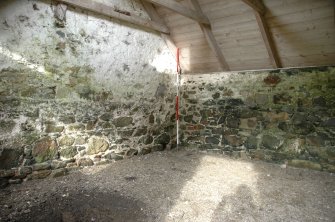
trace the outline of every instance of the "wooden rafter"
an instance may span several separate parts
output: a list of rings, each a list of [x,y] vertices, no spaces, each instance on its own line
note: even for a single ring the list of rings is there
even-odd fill
[[[264,42],[268,53],[274,68],[281,68],[282,66],[281,62],[272,37],[268,27],[264,16],[265,12],[265,7],[262,1],[260,0],[241,0],[250,6],[254,11],[255,16]]]
[[[208,44],[212,50],[215,54],[218,60],[223,71],[228,71],[230,70],[225,58],[215,38],[211,28],[210,26],[199,23],[200,26],[203,32]],[[203,15],[204,16],[203,12],[199,3],[198,0],[189,0],[189,1],[192,6],[198,13]]]
[[[160,23],[153,21],[145,19],[141,17],[135,15],[131,15],[129,12],[123,11],[111,6],[93,1],[89,0],[56,0],[59,2],[77,7],[90,11],[97,13],[123,21],[129,22],[129,23],[137,25],[158,31],[164,33],[169,34],[169,30],[168,27]]]
[[[156,10],[152,4],[143,0],[142,1],[142,5],[143,3],[144,8],[148,14],[152,21],[154,21],[166,25],[163,23],[165,23],[158,14]],[[177,49],[177,48],[170,35],[163,33],[161,33],[161,36],[165,42],[171,52],[175,57]]]
[[[282,66],[279,55],[278,55],[274,42],[263,15],[262,16],[259,12],[255,11],[255,16],[263,38],[268,53],[274,68],[282,68]]]
[[[156,5],[164,7],[170,10],[189,18],[194,20],[198,22],[203,24],[210,25],[210,23],[207,17],[200,13],[189,8],[174,0],[144,0],[146,1]]]
[[[248,5],[256,11],[263,15],[265,14],[266,10],[266,9],[262,1],[258,0],[241,0]]]

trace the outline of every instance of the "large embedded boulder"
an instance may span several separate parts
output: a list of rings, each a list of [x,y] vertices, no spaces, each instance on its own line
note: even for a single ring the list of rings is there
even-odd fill
[[[32,155],[37,163],[45,162],[45,161],[54,159],[57,153],[57,146],[56,141],[49,137],[44,137],[35,143],[35,145],[32,150]]]
[[[104,139],[100,137],[92,136],[88,141],[88,143],[87,154],[90,155],[96,154],[100,152],[105,152],[109,147],[109,146],[108,142]]]
[[[0,149],[0,169],[10,169],[19,165],[21,155],[23,154],[23,149],[19,148],[20,149],[8,148],[2,148],[4,149]]]

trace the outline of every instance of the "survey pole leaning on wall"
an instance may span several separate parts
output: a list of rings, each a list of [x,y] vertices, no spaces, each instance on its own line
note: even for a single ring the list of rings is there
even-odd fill
[[[177,83],[176,85],[177,89],[176,102],[176,122],[177,140],[177,150],[179,147],[180,142],[179,139],[179,95],[180,77],[181,73],[180,58],[180,52],[179,48],[177,48],[176,57],[177,63],[176,72],[177,70],[176,79]]]

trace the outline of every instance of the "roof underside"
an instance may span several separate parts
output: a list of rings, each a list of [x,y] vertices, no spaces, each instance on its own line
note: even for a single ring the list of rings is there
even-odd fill
[[[179,48],[181,53],[181,65],[184,73],[204,73],[230,70],[234,71],[294,67],[335,65],[335,22],[334,15],[335,1],[331,0],[206,0],[135,0],[142,3],[151,20],[147,20],[127,12],[89,0],[57,0],[63,3],[79,7],[158,31],[167,43],[170,49],[175,53],[175,47]]]
[[[283,67],[291,67],[325,65],[331,65],[335,63],[335,34],[334,11],[334,2],[330,0],[263,0],[266,8],[265,20],[269,28],[274,44]],[[236,0],[198,0],[204,13],[210,20],[212,31],[219,46],[231,70],[269,69],[274,68],[270,59],[257,22],[253,10],[242,1]],[[197,73],[221,71],[220,65],[216,56],[209,46],[198,24],[192,20],[162,7],[158,7],[158,12],[164,19],[171,32],[171,36],[174,42],[181,50],[183,71]],[[184,3],[188,1],[181,1]]]

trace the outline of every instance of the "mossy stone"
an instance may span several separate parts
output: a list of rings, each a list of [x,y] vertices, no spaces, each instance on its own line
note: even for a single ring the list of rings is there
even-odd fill
[[[16,149],[6,148],[2,150],[0,150],[0,169],[10,169],[10,168],[18,166],[20,158],[20,157],[23,153],[23,150],[21,149]]]
[[[15,121],[11,120],[0,120],[0,134],[11,133],[11,132],[15,126],[16,125]]]
[[[73,145],[73,144],[75,140],[76,139],[70,136],[66,135],[62,137],[59,139],[59,146],[69,146]]]
[[[119,117],[115,119],[114,118],[113,124],[117,127],[125,127],[131,125],[133,121],[133,118],[131,117]]]
[[[57,145],[55,141],[49,137],[45,137],[36,142],[36,143],[32,150],[32,155],[37,163],[46,162],[44,161],[51,160],[56,156],[57,152]]]
[[[63,148],[59,151],[61,157],[67,158],[68,159],[73,158],[76,154],[77,156],[77,151],[76,147],[72,146],[68,146]]]
[[[96,154],[100,152],[105,152],[109,147],[109,146],[108,142],[104,139],[100,137],[93,136],[88,140],[88,144],[87,153],[89,155]]]
[[[304,160],[293,159],[295,160],[290,160],[288,163],[289,167],[290,166],[301,168],[305,168],[315,170],[319,170],[319,172],[322,168],[320,164],[310,161]]]
[[[53,124],[47,124],[45,130],[46,133],[59,133],[63,131],[64,130],[64,126],[57,126]]]
[[[164,145],[164,146],[170,142],[170,136],[168,134],[164,133],[160,135],[154,140],[155,145],[156,144],[160,144]]]

